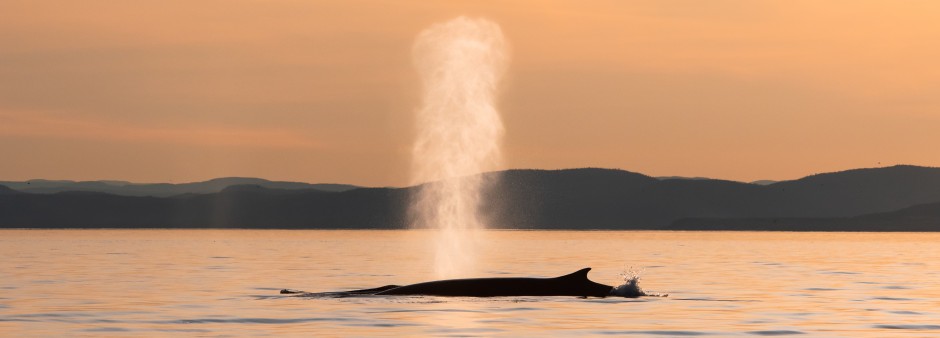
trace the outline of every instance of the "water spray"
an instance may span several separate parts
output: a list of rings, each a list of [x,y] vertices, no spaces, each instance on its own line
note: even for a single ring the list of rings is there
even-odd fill
[[[479,212],[481,193],[486,183],[480,173],[498,167],[500,160],[500,147],[504,128],[495,104],[499,84],[509,60],[507,44],[499,26],[488,20],[459,17],[449,21],[433,25],[419,34],[413,47],[414,64],[422,80],[423,90],[421,107],[416,112],[417,135],[413,149],[412,183],[421,185],[411,207],[412,227],[437,229],[436,272],[439,278],[452,277],[474,271],[475,246],[475,231],[486,227]]]

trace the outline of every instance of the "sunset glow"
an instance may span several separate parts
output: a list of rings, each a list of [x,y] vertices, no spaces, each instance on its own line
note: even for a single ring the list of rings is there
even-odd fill
[[[504,168],[615,167],[655,176],[701,176],[742,181],[792,179],[819,172],[900,164],[939,166],[940,124],[940,1],[606,1],[572,2],[537,1],[463,2],[392,1],[25,1],[13,0],[0,3],[0,159],[0,179],[116,179],[143,182],[186,182],[225,176],[249,176],[308,182],[337,182],[373,186],[409,185],[410,148],[414,138],[414,113],[420,104],[420,82],[412,67],[411,50],[415,35],[429,25],[462,15],[487,18],[500,25],[512,49],[512,63],[501,86],[499,108],[505,125]]]

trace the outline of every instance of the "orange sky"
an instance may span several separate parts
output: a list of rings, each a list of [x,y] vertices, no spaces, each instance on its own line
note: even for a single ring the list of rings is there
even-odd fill
[[[413,114],[419,103],[419,88],[409,52],[415,35],[429,25],[461,15],[486,17],[500,24],[512,46],[512,59],[499,106],[506,126],[505,168],[611,167],[655,175],[702,176],[735,180],[792,179],[819,172],[897,164],[940,165],[940,1],[659,1],[340,1],[7,0],[0,2],[0,180],[49,179],[117,179],[144,182],[187,182],[223,176],[252,176],[280,180],[398,186],[408,183]]]

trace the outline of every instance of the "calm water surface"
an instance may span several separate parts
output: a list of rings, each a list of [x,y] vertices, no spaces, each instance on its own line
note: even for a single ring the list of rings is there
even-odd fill
[[[221,230],[0,230],[0,336],[246,336],[285,335],[538,336],[542,335],[695,336],[931,336],[940,336],[940,234],[904,233],[647,232],[486,231],[482,236],[486,246],[479,258],[479,270],[471,276],[509,276],[553,277],[591,266],[590,279],[615,286],[621,281],[618,274],[632,267],[640,271],[644,290],[671,294],[668,298],[600,299],[515,297],[486,299],[418,297],[314,299],[278,295],[280,288],[330,291],[432,280],[431,233],[424,231],[283,231]]]

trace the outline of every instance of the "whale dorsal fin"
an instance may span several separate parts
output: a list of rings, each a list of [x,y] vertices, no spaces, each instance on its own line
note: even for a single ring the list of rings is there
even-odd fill
[[[557,277],[556,276],[557,279],[580,280],[588,280],[587,276],[588,272],[592,269],[589,266],[588,268],[584,268],[572,273],[565,275]]]

